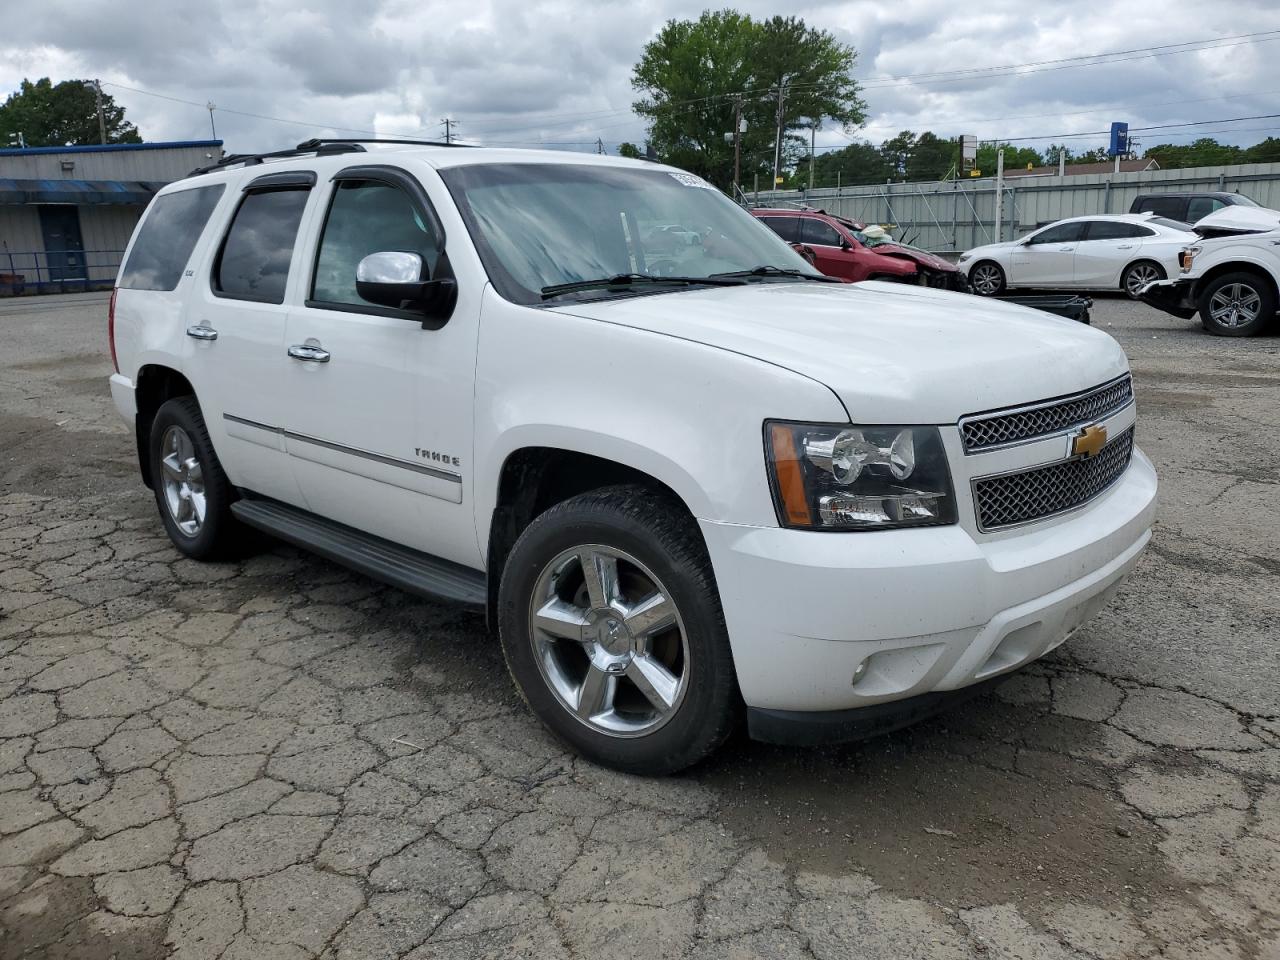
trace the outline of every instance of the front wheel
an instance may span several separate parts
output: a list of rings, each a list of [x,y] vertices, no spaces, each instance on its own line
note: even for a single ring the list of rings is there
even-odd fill
[[[535,519],[517,541],[505,565],[499,591],[499,632],[507,665],[524,699],[547,727],[588,759],[628,772],[651,775],[674,772],[696,763],[719,745],[733,728],[737,699],[733,662],[714,578],[702,539],[692,518],[664,496],[634,485],[591,491],[560,503]]]
[[[1214,334],[1222,336],[1250,336],[1261,332],[1273,319],[1277,310],[1276,296],[1271,286],[1254,274],[1239,272],[1219,276],[1209,283],[1200,294],[1198,306],[1204,328]]]
[[[240,528],[230,511],[235,491],[215,455],[197,400],[190,395],[169,399],[158,410],[152,423],[149,449],[152,484],[163,523],[172,542],[184,554],[198,560],[218,559],[231,553],[240,538]]]
[[[1003,270],[999,265],[991,261],[983,261],[974,265],[969,274],[969,281],[973,292],[981,296],[995,296],[1003,292],[1006,286],[1006,278]]]
[[[1139,292],[1148,284],[1156,281],[1166,279],[1166,273],[1160,265],[1151,261],[1138,261],[1128,266],[1123,273],[1121,280],[1121,287],[1128,297],[1135,300],[1139,299]]]

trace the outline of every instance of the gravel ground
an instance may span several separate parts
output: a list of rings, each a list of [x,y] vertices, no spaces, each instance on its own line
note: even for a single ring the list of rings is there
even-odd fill
[[[623,777],[574,759],[545,734],[514,697],[495,642],[476,618],[396,592],[297,551],[269,545],[239,564],[201,565],[180,559],[167,543],[107,394],[102,296],[0,302],[0,956],[15,957],[265,960],[377,958],[964,958],[1280,957],[1280,363],[1280,339],[1224,340],[1125,300],[1100,300],[1093,318],[1131,353],[1140,408],[1139,440],[1162,472],[1162,503],[1153,545],[1112,606],[1055,653],[987,697],[913,729],[861,745],[822,751],[789,751],[738,740],[692,773],[663,781]]]

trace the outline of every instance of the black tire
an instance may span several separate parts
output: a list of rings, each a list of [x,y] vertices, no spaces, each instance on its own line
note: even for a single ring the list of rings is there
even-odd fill
[[[217,458],[198,404],[193,395],[169,399],[158,410],[151,426],[149,453],[153,489],[162,521],[172,542],[186,556],[199,560],[215,560],[231,556],[244,541],[243,530],[229,510],[237,495]],[[166,486],[165,441],[170,427],[182,431],[189,440],[199,468],[205,506],[203,518],[194,533],[183,530],[182,521],[171,506]]]
[[[1242,271],[1224,274],[1213,279],[1202,290],[1198,299],[1198,309],[1204,329],[1217,336],[1241,337],[1255,335],[1264,331],[1274,320],[1277,308],[1276,295],[1271,285],[1256,274]],[[1231,299],[1238,300],[1244,305],[1256,297],[1258,308],[1252,319],[1232,323],[1229,318],[1215,319],[1213,315],[1213,299],[1221,291],[1228,291],[1234,284],[1241,296]]]
[[[1007,284],[1007,279],[1005,273],[998,263],[988,260],[982,260],[972,266],[969,272],[969,283],[971,291],[976,295],[990,297],[997,296],[1005,291]],[[988,271],[995,282],[994,286],[984,284],[981,290],[974,281],[975,274],[979,274],[980,267],[984,272]]]
[[[1127,266],[1122,274],[1120,282],[1120,290],[1133,300],[1140,300],[1138,294],[1131,288],[1131,284],[1134,280],[1134,274],[1141,270],[1149,275],[1154,274],[1147,282],[1167,279],[1166,271],[1159,263],[1149,260],[1139,260]]]
[[[585,493],[558,504],[537,517],[520,536],[506,561],[499,590],[498,620],[502,646],[509,670],[526,703],[548,728],[580,754],[599,764],[643,776],[668,774],[692,766],[719,746],[734,728],[740,704],[729,641],[711,565],[697,527],[685,510],[665,496],[639,486],[614,486]],[[645,566],[676,607],[688,650],[682,658],[683,695],[658,728],[642,735],[622,736],[600,731],[588,720],[579,719],[544,676],[531,622],[537,586],[556,559],[589,544],[625,552]],[[621,675],[612,689],[622,691],[626,685]]]

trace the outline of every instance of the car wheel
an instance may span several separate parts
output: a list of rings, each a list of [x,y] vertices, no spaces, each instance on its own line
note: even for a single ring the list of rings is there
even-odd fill
[[[1148,284],[1160,280],[1166,279],[1166,273],[1160,265],[1151,261],[1138,261],[1128,266],[1123,273],[1121,280],[1121,289],[1132,299],[1138,299],[1140,290]]]
[[[991,261],[981,261],[970,270],[969,281],[974,293],[983,296],[996,296],[1005,290],[1006,280],[1004,272],[999,265]]]
[[[674,772],[696,763],[719,745],[733,728],[738,701],[732,657],[713,573],[698,528],[681,506],[641,486],[617,486],[590,492],[566,500],[537,517],[518,539],[506,561],[499,590],[499,629],[506,662],[522,696],[545,725],[579,753],[603,765],[638,774],[654,775]]]
[[[1211,333],[1223,336],[1250,336],[1260,332],[1273,320],[1277,308],[1275,294],[1271,287],[1256,275],[1251,273],[1238,272],[1219,276],[1209,283],[1200,294],[1198,306],[1203,326]]]
[[[164,526],[175,546],[188,556],[202,561],[227,556],[241,540],[241,529],[230,512],[234,489],[222,469],[214,451],[198,404],[193,396],[183,396],[166,401],[158,410],[152,424],[150,439],[150,463],[153,488]]]

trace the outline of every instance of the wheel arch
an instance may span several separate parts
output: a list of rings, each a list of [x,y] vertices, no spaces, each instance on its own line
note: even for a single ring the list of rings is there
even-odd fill
[[[1117,276],[1115,283],[1120,292],[1126,292],[1126,278],[1130,270],[1141,264],[1149,264],[1155,267],[1163,279],[1168,279],[1168,270],[1156,257],[1139,255],[1124,264]]]
[[[558,446],[532,444],[515,447],[506,455],[497,473],[492,509],[487,511],[488,531],[480,531],[487,542],[485,549],[489,585],[488,598],[490,622],[495,622],[498,586],[506,559],[520,534],[539,515],[560,502],[589,491],[619,484],[633,484],[653,490],[654,495],[678,506],[695,526],[698,512],[705,512],[708,505],[699,489],[689,498],[677,488],[691,489],[692,478],[671,476],[677,469],[665,470],[651,463],[642,467],[638,458],[584,451],[585,444]]]
[[[159,364],[147,364],[140,368],[134,380],[137,409],[135,420],[135,436],[140,470],[144,484],[149,488],[153,487],[148,453],[151,429],[156,413],[163,404],[170,399],[181,396],[195,396],[195,392],[189,380],[179,370]]]
[[[1251,261],[1227,261],[1208,268],[1201,277],[1197,279],[1193,288],[1193,297],[1197,303],[1205,290],[1213,281],[1224,275],[1234,273],[1244,273],[1254,275],[1268,286],[1276,302],[1280,304],[1280,288],[1274,275],[1264,267]]]
[[[1002,289],[1009,289],[1012,285],[1010,279],[1009,272],[1006,266],[991,256],[983,256],[970,265],[966,273],[966,279],[972,286],[972,279],[974,271],[980,266],[989,264],[995,268],[999,273],[1003,281]]]

